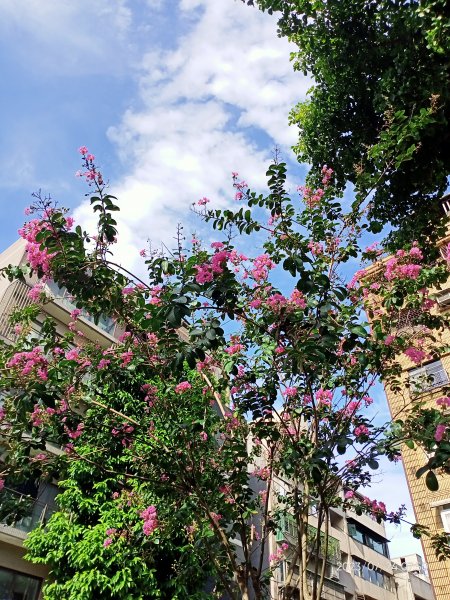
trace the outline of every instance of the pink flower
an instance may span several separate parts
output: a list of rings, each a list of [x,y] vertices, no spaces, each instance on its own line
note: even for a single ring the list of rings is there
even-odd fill
[[[3,490],[5,483],[4,479],[0,479],[0,491]]]
[[[207,433],[205,431],[201,431],[203,432],[200,432],[200,437],[202,441],[207,441],[208,437]]]
[[[74,348],[66,352],[65,357],[68,360],[78,361],[79,359],[79,355],[80,351],[78,348]]]
[[[355,494],[354,491],[350,490],[346,491],[344,497],[346,499],[350,499],[354,497]]]
[[[148,536],[152,534],[158,527],[157,510],[154,505],[150,505],[150,506],[139,514],[144,521],[143,530],[144,535]]]
[[[183,381],[178,384],[177,384],[175,388],[175,392],[178,394],[181,394],[188,390],[192,388],[191,384],[187,381]]]
[[[210,202],[210,200],[208,198],[204,197],[199,200],[198,199],[197,205],[201,206],[205,206],[206,204]]]
[[[369,429],[364,425],[360,425],[354,429],[354,433],[355,437],[359,437],[366,436],[369,434]]]
[[[88,148],[85,146],[81,146],[78,151],[79,151],[80,154],[84,155],[88,154]]]
[[[120,357],[122,360],[121,367],[124,367],[128,365],[131,361],[133,357],[133,352],[130,350],[127,351],[121,354]]]
[[[450,408],[450,397],[442,397],[438,399],[437,398],[436,403],[437,405],[443,408]]]
[[[102,358],[99,362],[96,369],[101,370],[105,368],[109,365],[111,361],[107,359]]]
[[[238,343],[233,345],[232,345],[227,348],[225,348],[225,352],[229,354],[229,355],[233,355],[238,353],[244,349],[244,345]]]
[[[385,339],[384,342],[385,345],[387,346],[391,345],[396,338],[396,336],[392,334],[388,334]]]
[[[427,357],[427,353],[420,349],[411,346],[404,351],[404,353],[410,360],[416,364],[419,364],[423,362]]]
[[[447,426],[443,424],[439,424],[436,428],[434,436],[435,441],[440,442],[441,442],[447,429]]]
[[[284,390],[283,395],[286,397],[294,397],[297,395],[298,391],[296,387],[288,387]]]
[[[302,293],[302,292],[297,289],[294,289],[290,297],[290,304],[298,308],[303,309],[306,307],[306,301]]]
[[[316,392],[316,394],[315,398],[318,405],[326,406],[330,406],[332,401],[333,395],[333,393],[329,390],[325,390],[321,388]]]
[[[139,252],[139,253],[141,257],[145,257],[146,255],[146,251],[145,249],[141,249]]]

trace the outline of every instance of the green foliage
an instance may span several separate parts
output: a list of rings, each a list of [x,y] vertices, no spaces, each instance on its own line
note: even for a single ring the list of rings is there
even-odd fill
[[[294,68],[312,76],[314,82],[307,101],[302,102],[292,111],[291,121],[299,126],[299,139],[296,149],[299,160],[312,165],[311,180],[318,184],[322,164],[329,164],[335,169],[338,188],[342,189],[349,181],[356,186],[357,195],[373,191],[368,217],[401,228],[404,241],[436,234],[440,215],[439,200],[446,188],[450,167],[449,138],[450,98],[448,85],[449,71],[449,42],[450,14],[446,0],[409,1],[403,0],[362,1],[356,0],[258,0],[248,3],[278,15],[279,34],[288,37],[299,49],[292,54]]]

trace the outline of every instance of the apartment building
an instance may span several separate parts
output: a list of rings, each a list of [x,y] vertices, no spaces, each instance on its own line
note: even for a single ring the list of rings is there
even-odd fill
[[[334,507],[330,512],[328,548],[325,572],[325,581],[322,596],[323,600],[397,600],[397,595],[393,564],[389,556],[388,540],[384,526],[366,514],[360,515]],[[283,522],[283,530],[269,540],[269,551],[273,555],[281,543],[297,540],[294,519],[285,518]],[[290,566],[290,558],[287,552],[286,559],[278,566],[271,584],[271,599],[279,598],[285,585],[287,572]],[[299,572],[294,569],[295,574],[290,583],[295,589]],[[316,518],[312,514],[310,528],[315,529]],[[285,483],[276,483],[275,488],[281,489]],[[432,600],[430,597],[423,600]],[[311,572],[309,579],[313,578]],[[407,598],[401,600],[414,600]],[[294,594],[293,598],[299,598]]]
[[[434,600],[433,590],[428,576],[426,566],[421,556],[416,554],[412,554],[401,557],[396,557],[392,559],[398,600]]]
[[[430,360],[417,367],[404,355],[398,356],[397,359],[402,368],[403,387],[401,391],[393,391],[385,386],[385,391],[392,418],[398,418],[407,413],[413,402],[420,401],[426,407],[436,408],[436,400],[444,395],[446,387],[450,387],[450,353],[446,353],[438,360]],[[416,478],[416,471],[425,464],[430,457],[424,451],[403,446],[402,451],[402,461],[415,514],[416,521],[422,525],[429,527],[431,533],[450,532],[450,475],[439,475],[439,489],[436,493],[427,489],[424,477]],[[450,561],[439,561],[427,537],[423,537],[422,544],[436,600],[450,600]],[[394,333],[407,333],[413,335],[417,330],[417,310],[401,310]],[[448,313],[450,309],[450,277],[441,290],[431,290],[431,296],[436,300],[435,313],[440,314]],[[450,345],[450,331],[446,329],[438,334],[443,345]],[[450,241],[450,234],[438,242],[443,256],[446,257],[446,249]],[[450,196],[443,199],[443,207],[446,214],[450,215]],[[365,271],[369,277],[380,268],[380,263],[376,263]]]
[[[38,486],[31,482],[14,490],[18,503],[33,499],[29,515],[17,521],[11,527],[0,523],[0,600],[39,600],[43,580],[49,571],[42,565],[35,565],[23,559],[24,552],[23,543],[28,533],[40,523],[44,523],[55,509],[55,497],[57,493],[57,486],[49,483]],[[14,329],[9,322],[9,316],[14,309],[24,308],[32,303],[27,294],[36,282],[36,278],[28,278],[23,282],[18,280],[11,282],[2,277],[0,281],[0,338],[7,343],[13,341],[15,337]],[[53,282],[49,282],[47,286],[53,300],[42,307],[42,312],[33,324],[33,330],[38,335],[43,319],[47,316],[53,317],[57,325],[57,331],[63,334],[67,331],[70,320],[70,313],[75,307],[66,290],[61,289]],[[82,314],[77,324],[79,329],[88,340],[93,341],[106,348],[114,343],[118,332],[115,323],[107,317],[101,319],[97,326],[87,314]],[[24,240],[19,240],[0,254],[0,269],[10,264],[17,266],[26,263]],[[54,453],[60,453],[61,449],[48,445],[47,450]]]

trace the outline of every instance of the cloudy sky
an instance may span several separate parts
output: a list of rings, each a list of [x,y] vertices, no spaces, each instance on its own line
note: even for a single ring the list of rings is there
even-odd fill
[[[111,192],[120,198],[120,258],[132,267],[137,262],[139,249],[150,239],[170,243],[178,221],[195,230],[190,204],[205,195],[221,207],[232,199],[231,171],[237,171],[256,189],[264,184],[264,174],[276,145],[292,165],[292,180],[300,182],[307,170],[294,162],[290,149],[297,133],[288,126],[288,110],[304,97],[311,82],[291,69],[288,43],[276,37],[276,21],[237,0],[87,0],[68,1],[42,0],[1,0],[0,5],[0,71],[2,75],[0,111],[2,143],[0,147],[0,234],[3,248],[15,240],[33,191],[41,190],[74,211],[77,220],[89,225],[85,185],[73,175],[80,165],[77,147],[86,144],[111,184]],[[407,501],[408,493],[401,468],[386,467],[371,495],[386,502],[393,509]],[[404,527],[390,530],[393,555],[420,550]],[[377,410],[388,417],[382,391],[378,390]]]

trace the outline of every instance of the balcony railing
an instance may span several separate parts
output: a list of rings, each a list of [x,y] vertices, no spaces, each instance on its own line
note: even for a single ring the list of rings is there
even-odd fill
[[[29,504],[29,514],[26,515],[8,524],[2,523],[0,526],[4,528],[14,528],[27,534],[40,525],[44,525],[49,519],[53,512],[57,509],[54,503],[45,503],[38,500],[32,500],[30,503],[30,497],[22,494],[17,494],[17,504],[24,503]],[[9,490],[10,492],[14,492],[14,490]]]
[[[66,288],[62,288],[53,281],[51,281],[46,284],[53,297],[55,302],[65,307],[70,312],[77,308],[73,298]],[[81,312],[80,316],[84,319],[94,324],[113,337],[116,329],[116,323],[110,318],[102,314],[96,324],[94,317],[85,310],[80,308]]]
[[[276,539],[280,542],[284,540],[288,541],[292,540],[296,545],[297,541],[297,528],[293,517],[286,515],[281,519],[281,528],[277,531]],[[326,555],[326,560],[331,564],[338,564],[341,558],[340,543],[338,539],[329,535],[328,539]],[[308,525],[308,546],[310,550],[312,548],[317,538],[317,528],[310,525]],[[321,549],[318,554],[320,558],[324,557],[325,534],[321,531],[320,535],[321,545]]]

